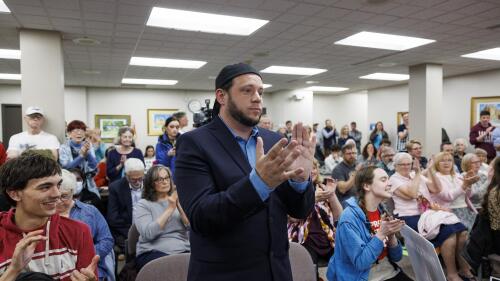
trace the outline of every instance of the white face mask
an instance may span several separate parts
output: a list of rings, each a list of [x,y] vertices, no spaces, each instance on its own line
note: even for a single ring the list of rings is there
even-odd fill
[[[76,185],[75,194],[76,195],[80,194],[83,188],[83,182],[78,181],[77,183],[76,181]]]
[[[390,162],[386,165],[389,170],[394,170],[395,169],[394,162],[392,161]]]

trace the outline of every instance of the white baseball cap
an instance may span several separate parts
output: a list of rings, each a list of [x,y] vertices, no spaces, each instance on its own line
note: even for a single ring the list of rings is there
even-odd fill
[[[43,116],[44,116],[44,112],[43,111],[40,107],[35,106],[31,106],[27,108],[25,112],[25,115],[39,114]]]

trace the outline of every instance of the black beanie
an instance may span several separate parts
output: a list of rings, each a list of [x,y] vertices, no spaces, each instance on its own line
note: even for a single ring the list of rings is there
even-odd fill
[[[227,65],[221,70],[216,78],[215,83],[215,89],[217,90],[225,85],[234,78],[241,75],[250,73],[255,74],[261,77],[261,75],[255,68],[248,64],[242,63],[236,63],[238,64]],[[218,115],[220,108],[220,104],[215,100],[212,113],[214,117]]]
[[[226,66],[221,70],[216,78],[215,85],[216,90],[222,87],[235,77],[245,74],[252,73],[257,75],[261,77],[260,73],[254,68],[250,65],[243,63],[236,63],[238,64],[228,65]]]

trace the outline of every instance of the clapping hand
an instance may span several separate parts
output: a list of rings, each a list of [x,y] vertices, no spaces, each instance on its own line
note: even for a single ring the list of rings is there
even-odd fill
[[[12,256],[11,264],[9,268],[17,273],[21,272],[24,267],[26,267],[31,260],[34,254],[34,251],[38,242],[43,241],[48,239],[47,237],[42,235],[43,230],[38,230],[30,232],[17,243],[14,252]]]
[[[71,273],[70,278],[73,281],[96,281],[97,279],[96,275],[95,274],[100,257],[97,255],[95,255],[92,260],[89,266],[86,267],[79,270],[75,270]]]
[[[316,137],[310,136],[306,129],[302,126],[302,123],[297,123],[293,128],[291,141],[287,145],[287,141],[284,137],[270,149],[267,154],[264,154],[264,145],[261,137],[257,137],[256,154],[256,159],[255,170],[259,176],[269,188],[274,188],[287,180],[291,179],[299,182],[303,182],[309,178],[313,164],[313,155],[315,147]]]
[[[290,167],[291,170],[300,169],[304,169],[300,174],[293,175],[291,179],[298,182],[302,182],[308,180],[310,176],[312,170],[314,153],[316,144],[316,138],[313,134],[309,134],[308,130],[300,123],[295,124],[292,131],[292,141],[297,141],[297,148],[300,153]]]

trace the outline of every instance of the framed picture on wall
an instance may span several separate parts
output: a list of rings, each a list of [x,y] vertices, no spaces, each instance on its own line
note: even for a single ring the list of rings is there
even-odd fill
[[[471,97],[471,118],[470,125],[471,127],[478,123],[480,119],[480,111],[486,110],[490,112],[491,119],[490,122],[492,125],[497,127],[500,126],[500,96],[495,96],[491,97]]]
[[[405,112],[397,112],[397,124],[396,128],[400,126],[399,125],[403,124],[403,115],[409,112],[407,111],[403,111]]]
[[[147,121],[148,135],[151,136],[158,136],[162,134],[163,133],[162,129],[165,123],[165,120],[171,116],[174,113],[178,111],[178,109],[148,109],[147,112]]]
[[[112,142],[118,135],[118,131],[120,127],[125,126],[130,126],[131,122],[131,115],[107,115],[95,114],[95,126],[101,130],[101,137],[102,141],[108,143]]]

